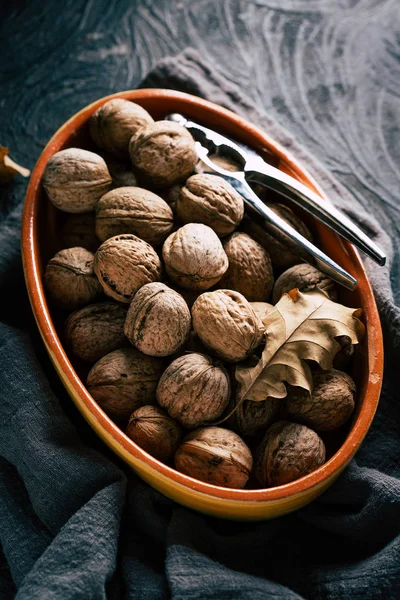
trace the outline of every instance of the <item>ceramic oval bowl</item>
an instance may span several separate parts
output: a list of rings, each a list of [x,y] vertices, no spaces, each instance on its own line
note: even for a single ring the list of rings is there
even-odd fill
[[[60,340],[57,319],[50,314],[43,286],[43,274],[46,263],[60,248],[58,244],[62,215],[51,205],[42,188],[41,180],[46,164],[53,154],[66,147],[82,147],[95,150],[90,141],[87,131],[87,120],[102,104],[113,97],[122,97],[141,104],[156,119],[161,119],[170,112],[178,112],[247,144],[280,168],[291,174],[322,195],[321,189],[301,165],[264,132],[237,115],[219,106],[190,95],[167,90],[144,89],[124,92],[103,98],[86,107],[69,119],[55,134],[42,153],[33,172],[27,192],[22,225],[22,252],[26,282],[32,307],[42,338],[53,363],[72,399],[88,422],[109,447],[133,468],[139,476],[165,495],[184,505],[215,516],[245,520],[271,518],[298,509],[318,496],[335,480],[357,451],[371,424],[379,399],[383,367],[382,333],[377,309],[372,291],[359,257],[354,248],[322,225],[315,222],[313,226],[323,250],[359,280],[358,289],[353,292],[341,291],[341,302],[352,307],[362,307],[366,334],[358,350],[353,374],[358,388],[356,410],[352,421],[338,440],[333,440],[327,462],[309,475],[285,485],[268,489],[228,489],[201,482],[178,472],[149,455],[128,438],[101,409],[88,392],[77,371],[71,363]]]

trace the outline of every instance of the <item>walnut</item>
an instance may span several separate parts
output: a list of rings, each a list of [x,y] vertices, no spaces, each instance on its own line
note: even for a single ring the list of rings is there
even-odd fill
[[[270,256],[274,269],[281,272],[293,266],[302,262],[302,257],[297,246],[293,244],[291,247],[291,242],[284,239],[282,234],[277,233],[278,239],[270,234],[261,223],[247,217],[243,222],[244,230],[267,250]],[[266,204],[279,216],[289,224],[297,231],[310,241],[312,241],[312,237],[311,233],[307,227],[292,210],[283,204]]]
[[[66,340],[74,355],[83,360],[90,363],[94,363],[107,354],[124,346],[127,341],[124,334],[124,325],[128,308],[120,304],[112,302],[100,302],[98,303],[89,305],[72,313],[68,318],[65,325],[65,334]]]
[[[340,349],[335,356],[333,362],[333,366],[335,369],[342,370],[348,369],[352,361],[355,352],[355,348],[351,341],[350,337],[343,335],[345,336],[338,336],[336,339],[340,346]]]
[[[232,416],[230,420],[233,429],[243,436],[253,436],[263,430],[266,430],[278,417],[282,403],[280,399],[272,398],[262,401],[256,401],[246,400],[240,404]]]
[[[89,122],[89,130],[92,138],[98,146],[119,156],[128,156],[129,142],[132,136],[140,129],[154,122],[149,113],[143,108],[137,104],[127,100],[116,98],[108,101],[99,108],[92,116]]]
[[[101,295],[102,290],[94,272],[93,265],[94,254],[83,248],[76,247],[60,250],[49,262],[45,270],[44,281],[45,286],[56,306],[61,309],[66,310],[73,310],[94,301],[97,297]]]
[[[337,301],[337,289],[335,283],[326,275],[311,265],[304,263],[292,267],[280,275],[275,284],[273,291],[272,300],[275,305],[284,294],[297,287],[302,292],[306,292],[318,289],[326,293],[332,301]]]
[[[95,253],[100,244],[95,232],[95,215],[93,211],[88,213],[78,214],[68,214],[67,218],[61,232],[61,240],[64,248],[81,247]]]
[[[256,452],[255,459],[255,473],[261,485],[271,487],[287,484],[308,474],[324,464],[326,455],[324,443],[317,433],[303,425],[286,421],[279,421],[270,427],[267,431]]]
[[[326,431],[338,428],[348,420],[353,412],[355,404],[354,398],[356,387],[351,377],[342,371],[332,369],[328,371],[318,370],[313,373],[313,390],[311,395],[301,388],[293,387],[289,388],[287,397],[285,401],[286,412],[289,418],[309,426],[318,431]]]
[[[126,435],[134,441],[139,446],[154,457],[163,462],[167,462],[172,458],[176,451],[183,435],[183,431],[179,424],[175,421],[163,410],[159,406],[147,405],[141,407],[133,412],[129,420],[126,431]]]
[[[219,290],[204,293],[196,300],[192,308],[192,315],[193,327],[203,343],[223,359],[232,362],[238,362],[245,359],[261,342],[263,335],[263,325],[247,300],[240,293],[230,290]]]
[[[168,356],[178,351],[185,343],[188,337],[191,325],[191,317],[189,309],[182,296],[162,283],[150,283],[145,285],[135,294],[130,305],[125,324],[125,333],[128,338],[139,350],[148,355],[155,356]]]
[[[43,185],[51,202],[60,210],[71,213],[85,213],[93,210],[98,199],[110,189],[112,181],[106,164],[103,158],[92,152],[76,148],[69,148],[55,153],[47,164],[42,179]]]
[[[209,226],[221,237],[233,232],[239,224],[243,217],[244,211],[243,199],[229,183],[222,178],[212,174],[197,174],[188,178],[185,184],[181,189],[176,206],[177,217],[184,223],[202,223]]]
[[[117,235],[130,233],[136,235],[150,244],[155,246],[161,244],[171,231],[173,224],[173,215],[172,211],[166,202],[154,193],[139,187],[122,187],[110,191],[99,200],[96,206],[96,234],[101,241]]]
[[[128,186],[138,186],[137,178],[133,170],[131,162],[127,162],[119,160],[107,155],[105,158],[108,169],[112,178],[112,188],[116,188]]]
[[[253,463],[252,454],[243,440],[235,433],[227,429],[216,427],[208,427],[195,430],[186,436],[175,454],[175,466],[178,471],[197,479],[217,486],[243,489],[249,478]]]
[[[105,293],[119,302],[129,303],[136,292],[144,285],[161,279],[162,269],[160,259],[152,247],[145,241],[131,234],[126,234],[107,239],[100,247],[94,256],[94,269]]]
[[[180,184],[175,184],[169,188],[163,197],[168,204],[176,206],[182,187],[182,185]]]
[[[91,369],[87,378],[87,389],[105,412],[118,423],[125,423],[134,410],[144,405],[155,403],[155,394],[157,386],[165,365],[161,359],[147,356],[133,348],[124,348],[112,352],[101,358]]]
[[[219,282],[219,287],[234,290],[240,292],[249,301],[257,301],[261,302],[268,299],[273,288],[274,280],[271,262],[268,254],[262,246],[245,233],[234,233],[225,240],[223,246],[229,261],[229,265],[228,269]]]
[[[157,388],[157,400],[160,406],[167,410],[168,414],[182,424],[185,428],[192,429],[208,421],[212,421],[220,417],[228,404],[230,396],[230,382],[228,374],[224,368],[205,355],[193,353],[181,356],[172,362],[163,373]]]
[[[218,282],[228,267],[228,260],[221,243],[214,231],[206,225],[190,223],[182,227],[168,237],[164,244],[162,253],[167,273],[172,280],[181,287],[188,289],[207,289]]]
[[[193,139],[188,130],[179,124],[168,121],[158,121],[138,131],[131,139],[129,149],[132,162],[140,178],[154,188],[167,187],[184,180],[191,174],[198,159]]]

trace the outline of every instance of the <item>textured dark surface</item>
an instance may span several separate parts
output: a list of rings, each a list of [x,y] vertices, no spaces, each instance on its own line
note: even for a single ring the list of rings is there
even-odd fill
[[[342,0],[176,1],[72,0],[68,2],[3,2],[0,6],[0,143],[10,147],[13,159],[30,169],[55,129],[82,106],[109,93],[136,86],[159,59],[192,45],[215,68],[214,74],[191,53],[176,61],[165,61],[145,85],[166,85],[204,95],[248,116],[284,143],[309,167],[337,203],[348,211],[388,251],[389,267],[381,270],[366,262],[380,307],[386,341],[386,377],[377,417],[357,458],[329,491],[310,506],[293,515],[262,524],[235,524],[209,519],[175,505],[124,471],[81,421],[61,387],[34,329],[24,290],[19,251],[19,223],[26,182],[20,178],[0,188],[0,364],[1,428],[0,513],[0,598],[39,598],[216,598],[393,598],[400,595],[398,569],[399,486],[394,477],[398,471],[398,376],[400,329],[398,305],[400,290],[398,193],[400,188],[400,13],[398,0]],[[278,126],[284,126],[316,159],[311,160]],[[319,160],[345,186],[340,188],[318,164]]]

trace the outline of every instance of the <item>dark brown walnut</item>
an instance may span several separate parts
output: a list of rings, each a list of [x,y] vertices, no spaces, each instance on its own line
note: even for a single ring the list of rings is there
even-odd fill
[[[146,405],[134,411],[130,417],[126,431],[126,435],[147,452],[159,460],[166,463],[171,460],[175,453],[183,436],[183,431],[180,425],[170,417],[164,410],[157,406],[150,405]]]
[[[155,394],[158,382],[165,366],[163,361],[157,358],[146,356],[134,348],[123,348],[110,353],[103,357],[93,366],[88,375],[87,386],[89,392],[107,414],[118,423],[126,423],[133,411],[142,406],[155,403]]]
[[[169,236],[164,244],[162,252],[167,273],[173,282],[186,289],[203,290],[211,287],[218,282],[228,267],[228,259],[218,237],[212,229],[206,225],[191,223],[180,228]]]
[[[265,487],[273,487],[287,484],[308,474],[320,467],[325,462],[326,456],[324,443],[315,431],[303,425],[286,421],[279,421],[268,429],[255,454],[255,474],[261,485]]]
[[[79,148],[69,148],[55,153],[47,164],[43,175],[42,182],[50,201],[60,210],[70,213],[85,213],[93,210],[98,200],[110,189],[112,182],[111,177],[104,159],[97,154]]]
[[[90,213],[78,214],[69,214],[61,231],[61,241],[64,248],[81,247],[95,253],[100,244],[95,232],[95,212],[88,212]]]
[[[173,213],[167,203],[157,195],[140,187],[127,186],[118,188],[110,191],[99,200],[96,206],[96,233],[101,242],[120,234],[134,234],[154,246],[161,244],[173,229]]]
[[[188,178],[180,191],[176,206],[177,215],[182,223],[202,223],[210,227],[221,237],[233,232],[242,220],[244,213],[244,206],[243,199],[229,183],[222,178],[212,174],[196,174]]]
[[[223,246],[229,261],[229,265],[228,269],[219,282],[221,288],[231,289],[240,292],[249,302],[262,302],[268,300],[272,290],[274,282],[272,267],[270,257],[263,247],[245,233],[234,233],[225,240]]]
[[[89,122],[89,130],[92,138],[98,146],[118,156],[128,157],[129,142],[132,136],[140,129],[154,122],[151,116],[147,111],[137,104],[127,100],[118,98],[110,100],[104,104],[94,113]]]
[[[171,186],[163,196],[163,197],[168,204],[176,206],[182,187],[182,184],[176,184],[172,186]]]
[[[94,260],[94,255],[86,249],[79,247],[60,250],[49,262],[45,270],[44,281],[45,286],[55,305],[59,308],[65,310],[72,310],[90,303],[97,299],[102,294],[102,289],[96,276],[93,268]]]
[[[336,429],[345,423],[354,411],[356,386],[350,375],[340,371],[332,369],[328,371],[318,370],[313,373],[313,389],[311,395],[300,388],[290,386],[285,403],[286,413],[288,418],[305,424],[318,431],[326,431]]]
[[[119,302],[129,303],[136,292],[144,285],[161,279],[162,267],[160,259],[150,244],[131,234],[126,234],[113,237],[105,241],[96,252],[94,259],[94,270],[106,294]]]
[[[350,367],[354,354],[355,348],[348,336],[338,336],[336,339],[340,346],[340,349],[335,356],[333,362],[333,368],[344,371]]]
[[[306,263],[292,267],[280,275],[280,277],[276,280],[273,291],[272,298],[273,303],[276,304],[284,294],[297,287],[300,292],[307,292],[315,290],[320,290],[326,293],[332,301],[336,301],[338,297],[335,283],[326,275],[314,267]]]
[[[191,326],[191,315],[188,307],[181,295],[162,283],[151,283],[145,285],[136,293],[131,302],[125,323],[125,334],[132,344],[145,354],[152,356],[168,356],[180,350],[187,340]]]
[[[68,318],[65,325],[65,338],[74,355],[83,360],[90,363],[94,363],[107,354],[124,346],[127,342],[124,332],[124,325],[128,308],[118,303],[110,302],[100,302],[98,303],[89,305],[72,313]]]
[[[224,360],[231,362],[238,362],[245,359],[260,343],[263,337],[263,327],[260,320],[249,303],[241,293],[226,289],[203,293],[194,303],[192,309],[192,321],[194,329],[204,344]]]
[[[262,431],[267,429],[279,416],[282,403],[280,399],[271,398],[263,401],[254,401],[246,400],[243,402],[239,403],[237,410],[235,411],[230,420],[233,429],[243,436],[253,436]]]
[[[116,158],[109,155],[106,155],[105,159],[112,179],[112,188],[116,188],[130,186],[138,186],[137,178],[133,170],[131,162],[121,160]]]
[[[193,139],[188,130],[179,124],[168,121],[157,121],[138,131],[131,139],[129,149],[132,162],[140,179],[155,188],[172,186],[176,183],[183,181],[192,173],[198,159]]]
[[[157,387],[157,400],[160,406],[167,410],[168,414],[182,424],[185,428],[192,429],[205,423],[213,421],[219,418],[227,406],[230,398],[230,381],[227,371],[221,366],[216,365],[211,358],[205,355],[194,353],[181,356],[173,361],[164,372]]]
[[[270,256],[273,266],[276,271],[281,272],[293,266],[302,262],[302,257],[297,247],[290,243],[286,243],[283,239],[282,235],[277,231],[277,237],[272,236],[259,222],[247,217],[243,222],[244,231],[252,237],[266,249]],[[268,207],[307,239],[312,242],[312,236],[310,231],[300,218],[289,208],[284,205],[267,203]]]
[[[186,436],[175,454],[175,466],[177,470],[191,477],[207,483],[223,487],[240,489],[244,488],[249,478],[253,463],[252,454],[243,440],[235,433],[227,429],[216,427],[208,427],[195,430]]]

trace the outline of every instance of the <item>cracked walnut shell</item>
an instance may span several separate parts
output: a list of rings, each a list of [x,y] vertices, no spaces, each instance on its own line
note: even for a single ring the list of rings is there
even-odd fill
[[[131,138],[129,149],[132,162],[140,178],[154,188],[168,187],[186,179],[192,172],[198,160],[193,138],[186,128],[176,123],[168,121],[157,121],[140,130]]]
[[[178,447],[183,435],[183,431],[180,425],[170,417],[164,410],[157,406],[150,405],[146,405],[134,411],[130,417],[126,431],[126,435],[147,452],[162,462],[167,462],[172,458]]]
[[[223,487],[240,489],[244,488],[249,478],[253,463],[252,454],[243,440],[235,433],[227,429],[218,427],[208,427],[195,430],[185,437],[175,454],[175,467],[180,472],[207,483]]]
[[[145,189],[138,187],[129,186],[113,189],[101,197],[96,206],[96,234],[101,241],[120,234],[133,234],[154,246],[161,244],[172,230],[173,224],[173,213],[167,203],[157,195]]]
[[[131,234],[126,234],[113,237],[105,241],[96,252],[94,259],[94,269],[104,291],[109,296],[121,302],[129,303],[136,292],[144,285],[161,279],[162,269],[160,259],[150,244]]]
[[[157,400],[160,406],[167,410],[168,414],[182,424],[185,428],[192,429],[206,422],[213,421],[221,416],[228,404],[231,390],[229,377],[227,371],[213,362],[211,358],[205,355],[196,353],[190,353],[182,356],[173,361],[164,372],[157,387]]]
[[[229,183],[222,178],[215,175],[205,174],[196,174],[187,179],[179,194],[176,205],[176,212],[179,219],[184,223],[202,223],[210,227],[221,237],[233,232],[242,220],[244,213],[244,205],[242,197]]]
[[[129,308],[125,323],[125,334],[132,344],[145,354],[152,356],[168,356],[178,351],[187,341],[191,326],[191,317],[189,309],[181,295],[162,283],[150,283],[143,286],[134,296]]]
[[[222,246],[221,242],[215,232],[207,225],[191,223],[180,228],[169,236],[164,244],[162,252],[167,274],[176,284],[186,289],[201,290],[207,289],[218,282],[228,267],[228,259]]]
[[[60,210],[71,213],[85,213],[93,210],[98,200],[110,189],[112,182],[111,177],[104,159],[97,154],[78,148],[69,148],[55,153],[46,165],[42,180],[43,185],[51,202]]]
[[[261,343],[263,336],[263,326],[258,316],[243,295],[235,291],[227,289],[203,293],[194,303],[192,309],[192,320],[194,329],[203,343],[225,361],[238,362],[245,359]]]

